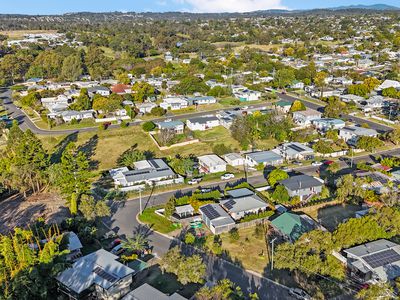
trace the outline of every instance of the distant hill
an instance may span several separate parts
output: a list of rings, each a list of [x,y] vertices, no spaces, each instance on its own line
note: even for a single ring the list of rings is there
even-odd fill
[[[361,5],[338,6],[340,7],[328,8],[331,10],[344,10],[351,9],[370,10],[383,10],[381,11],[388,10],[400,10],[400,8],[399,7],[383,4],[365,5],[359,4]]]

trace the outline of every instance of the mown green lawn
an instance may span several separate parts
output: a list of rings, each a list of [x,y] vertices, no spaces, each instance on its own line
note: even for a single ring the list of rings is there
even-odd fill
[[[144,223],[150,226],[154,230],[163,233],[169,233],[177,229],[178,227],[174,225],[174,223],[163,217],[156,214],[155,211],[158,209],[162,208],[162,206],[158,206],[156,207],[146,208],[140,216],[139,214],[139,220]]]

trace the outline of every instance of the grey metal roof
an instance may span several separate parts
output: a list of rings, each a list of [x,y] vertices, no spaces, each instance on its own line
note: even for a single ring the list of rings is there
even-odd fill
[[[187,120],[189,121],[194,124],[194,123],[198,123],[201,124],[206,123],[210,121],[215,121],[219,119],[215,116],[205,116],[203,117],[191,118]]]
[[[193,209],[192,205],[188,204],[186,205],[184,205],[175,207],[175,210],[177,214],[188,213],[186,212],[190,213],[194,212],[194,207]]]
[[[260,209],[264,209],[268,207],[268,205],[256,195],[249,195],[251,196],[239,197],[241,198],[236,198],[225,200],[220,201],[221,205],[223,205],[229,212],[234,213],[245,212]]]
[[[103,249],[99,250],[81,258],[72,265],[72,267],[65,270],[59,274],[56,278],[58,281],[79,295],[81,293],[95,284],[107,290],[117,281],[125,277],[134,273],[135,271],[117,261],[119,257]]]
[[[284,159],[282,157],[282,156],[272,151],[262,151],[258,152],[255,152],[246,154],[247,156],[258,163],[273,162]]]
[[[210,220],[210,222],[215,228],[228,225],[235,224],[234,220],[230,217],[230,216],[219,204],[211,203],[212,204],[207,204],[199,208],[202,213]]]
[[[235,198],[243,197],[247,196],[254,195],[254,192],[247,188],[241,188],[239,189],[235,189],[227,191],[227,194],[232,197]]]
[[[164,129],[173,129],[177,127],[178,126],[182,126],[185,124],[181,121],[178,120],[174,121],[165,121],[157,123],[156,123],[159,128]]]
[[[375,241],[364,244],[344,250],[344,252],[351,254],[355,256],[360,257],[368,255],[398,246],[397,244],[392,242],[385,239],[380,239]]]
[[[123,296],[122,300],[187,300],[187,299],[180,295],[176,293],[175,293],[170,296],[167,295],[158,290],[150,285],[146,283],[144,283],[144,284],[132,291],[124,297]]]
[[[307,175],[297,175],[281,181],[279,183],[286,187],[288,189],[292,191],[298,190],[301,189],[305,189],[315,187],[323,186],[325,184],[324,183],[317,179],[311,176]]]
[[[148,167],[144,168],[135,169],[127,172],[123,172],[123,176],[124,175],[127,182],[138,182],[148,180],[155,178],[166,177],[175,175],[171,168],[161,159],[153,159],[148,161]],[[136,162],[139,163],[146,161]]]
[[[365,128],[357,126],[347,126],[339,130],[342,131],[352,132],[355,134],[359,136],[369,136],[376,135],[379,133],[375,130],[370,128]]]

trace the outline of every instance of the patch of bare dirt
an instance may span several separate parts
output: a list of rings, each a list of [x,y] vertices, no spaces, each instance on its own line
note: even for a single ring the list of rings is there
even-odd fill
[[[24,228],[33,223],[38,217],[43,217],[47,223],[59,223],[64,219],[69,216],[69,211],[64,200],[57,194],[49,193],[43,193],[41,194],[33,195],[26,198],[19,194],[18,195],[14,195],[0,202],[0,233],[5,234],[17,227],[22,227]]]

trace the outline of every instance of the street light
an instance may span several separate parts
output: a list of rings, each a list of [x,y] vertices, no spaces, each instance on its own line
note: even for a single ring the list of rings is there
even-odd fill
[[[274,265],[274,243],[277,238],[276,236],[270,243],[272,244],[272,248],[271,263],[271,271],[273,271]]]

